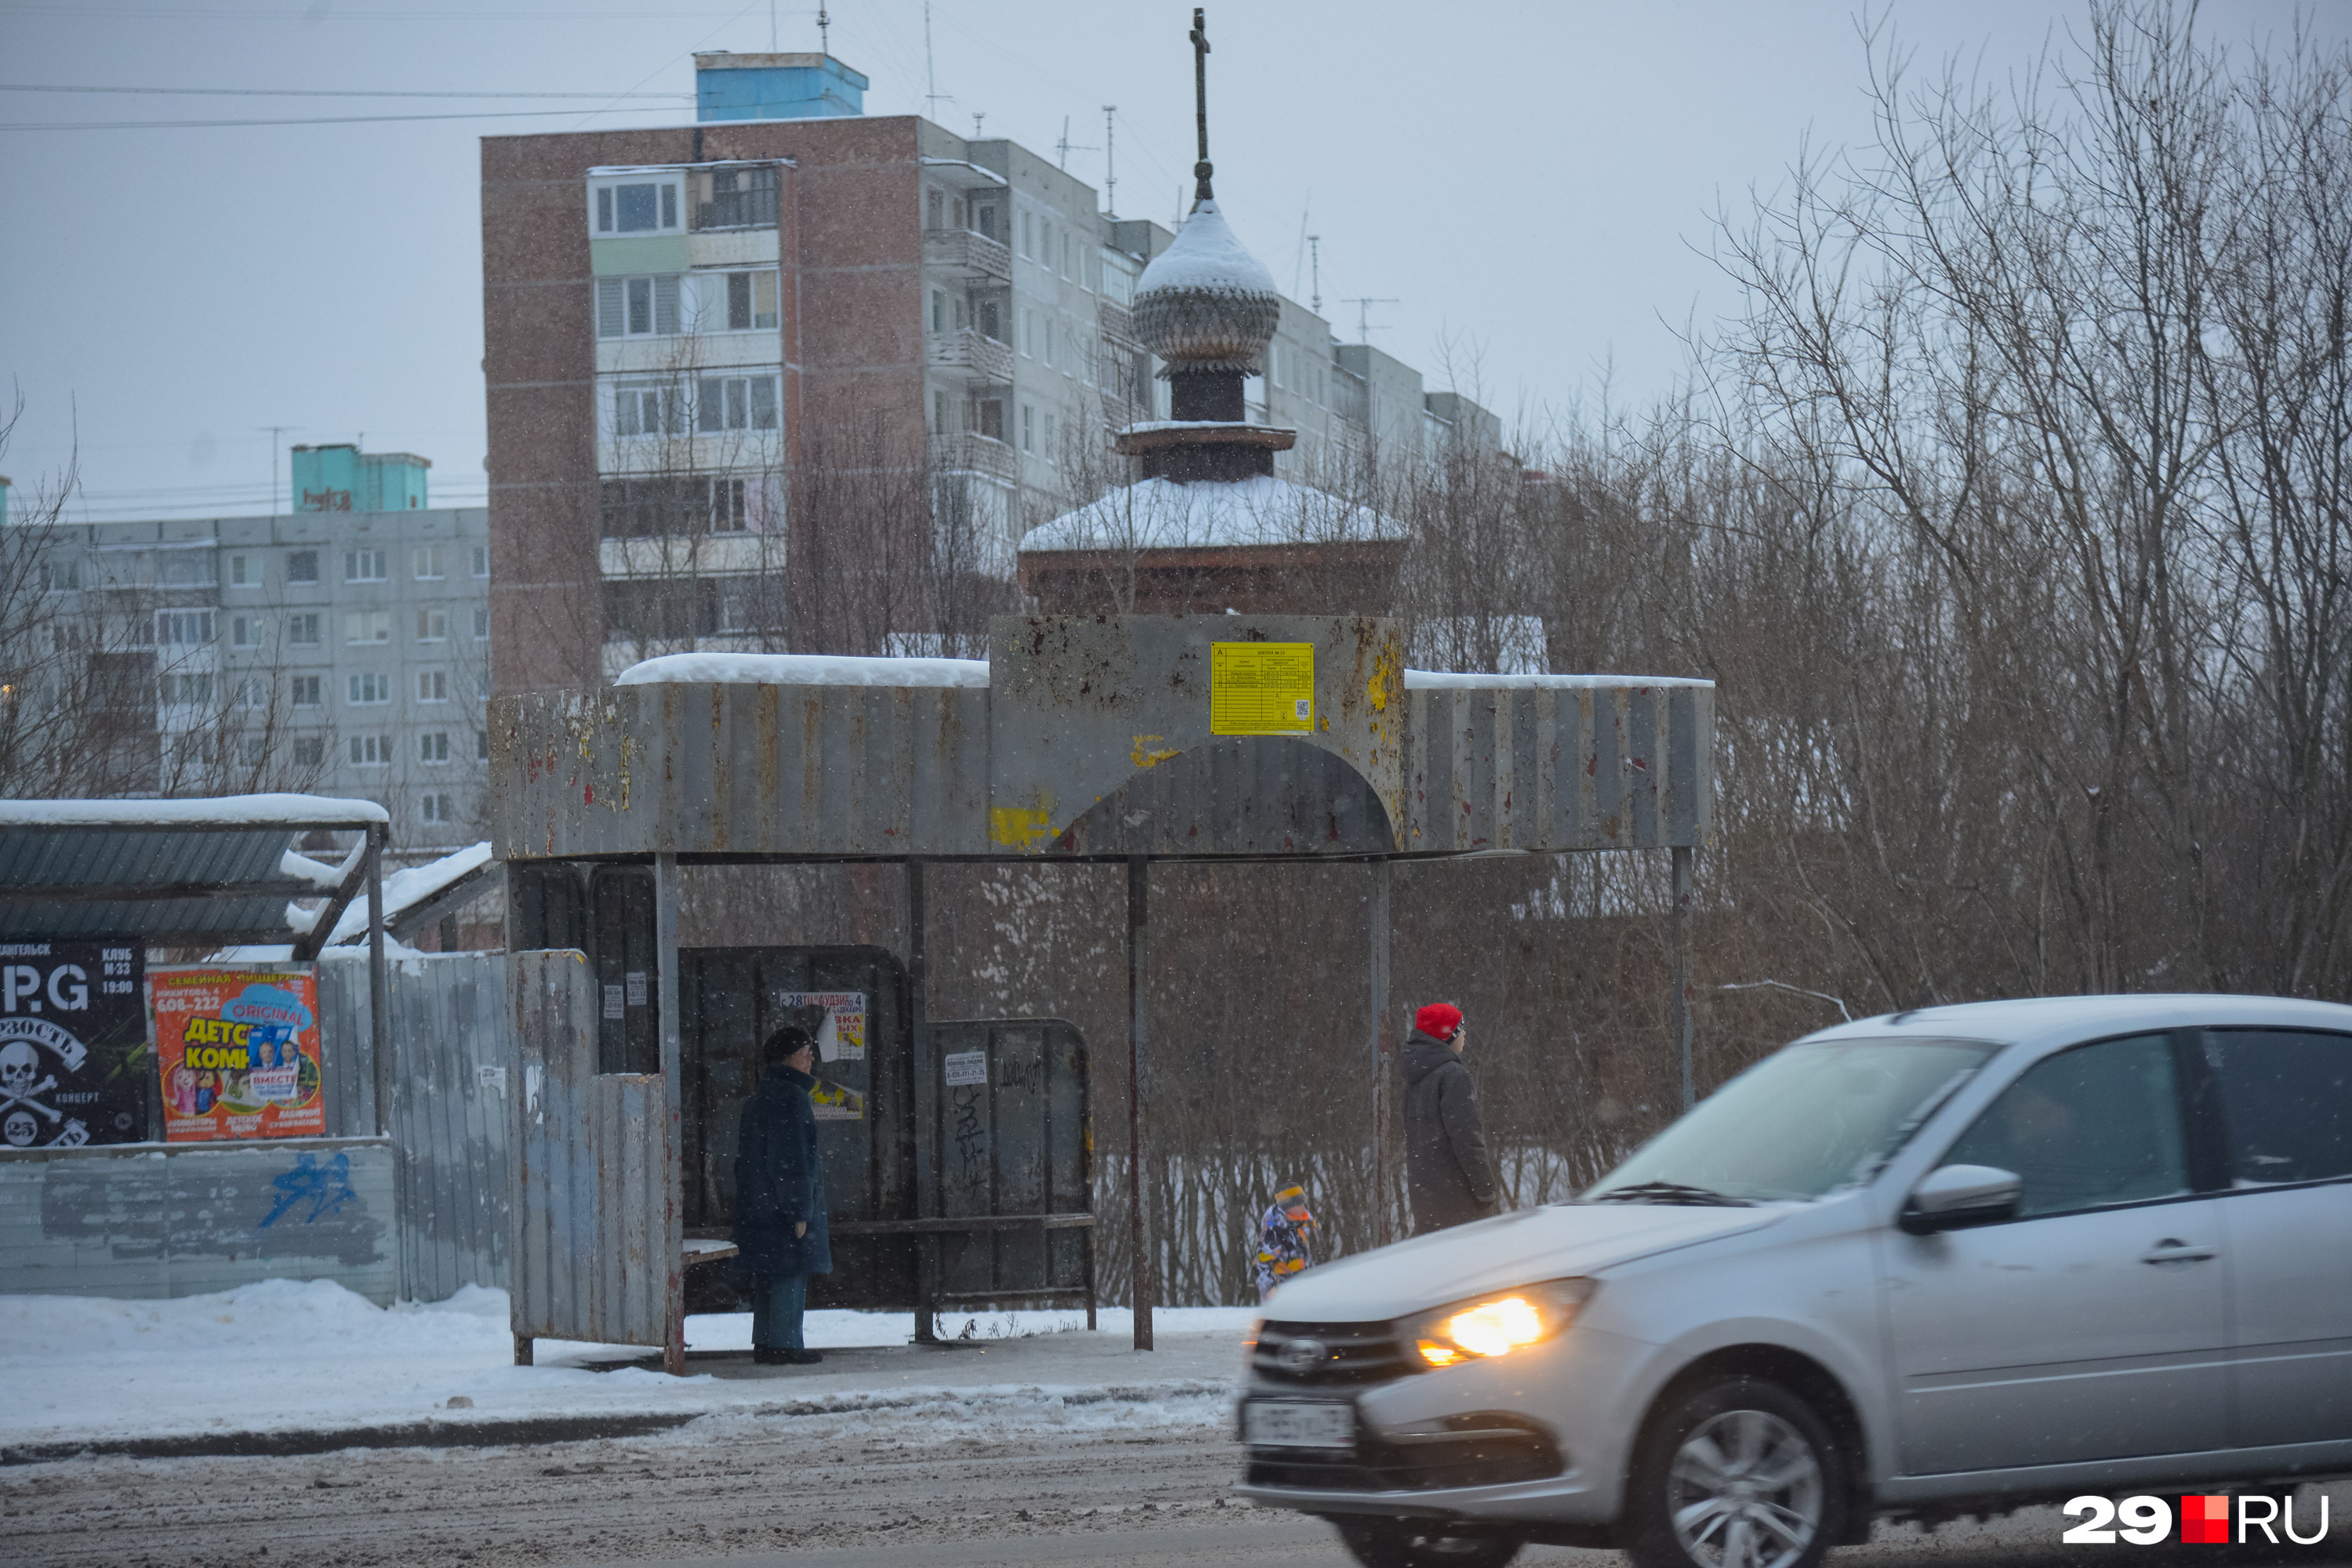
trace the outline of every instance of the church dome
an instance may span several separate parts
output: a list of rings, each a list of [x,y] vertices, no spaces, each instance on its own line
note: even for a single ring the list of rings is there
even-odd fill
[[[1139,340],[1167,364],[1169,374],[1193,372],[1253,373],[1279,324],[1279,298],[1270,273],[1238,242],[1213,198],[1199,201],[1169,248],[1149,264],[1140,278],[1132,310]]]

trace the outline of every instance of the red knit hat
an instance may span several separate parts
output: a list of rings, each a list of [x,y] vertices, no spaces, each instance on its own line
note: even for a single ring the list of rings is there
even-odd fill
[[[1463,1021],[1464,1016],[1460,1008],[1449,1003],[1435,1003],[1421,1007],[1416,1016],[1415,1026],[1418,1030],[1444,1041],[1450,1041]]]

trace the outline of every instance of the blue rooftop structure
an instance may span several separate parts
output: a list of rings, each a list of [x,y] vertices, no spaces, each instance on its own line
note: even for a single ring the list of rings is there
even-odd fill
[[[718,52],[696,54],[697,114],[700,121],[856,117],[863,115],[863,95],[869,79],[825,53],[734,53]]]

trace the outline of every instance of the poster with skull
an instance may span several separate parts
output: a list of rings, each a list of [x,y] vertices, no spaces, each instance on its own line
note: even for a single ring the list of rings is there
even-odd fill
[[[172,1142],[317,1135],[326,1132],[316,976],[307,966],[157,969],[148,979],[167,1141]]]
[[[135,938],[0,943],[0,1147],[57,1148],[144,1142],[149,1136],[149,1087],[152,1068],[142,999],[144,946]]]

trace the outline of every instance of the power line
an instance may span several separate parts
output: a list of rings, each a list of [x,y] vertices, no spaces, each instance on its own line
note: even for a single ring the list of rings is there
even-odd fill
[[[593,90],[575,92],[519,91],[422,91],[356,89],[234,89],[41,85],[0,83],[0,91],[147,95],[194,95],[249,97],[548,100],[621,98],[693,102],[692,94],[670,93],[625,93],[616,95]]]
[[[592,110],[570,109],[520,111],[474,111],[436,114],[380,115],[270,119],[242,119],[58,122],[0,122],[0,132],[72,130],[79,131],[285,126],[474,120],[478,119],[591,115],[615,112],[646,112],[640,110],[610,108]]]

